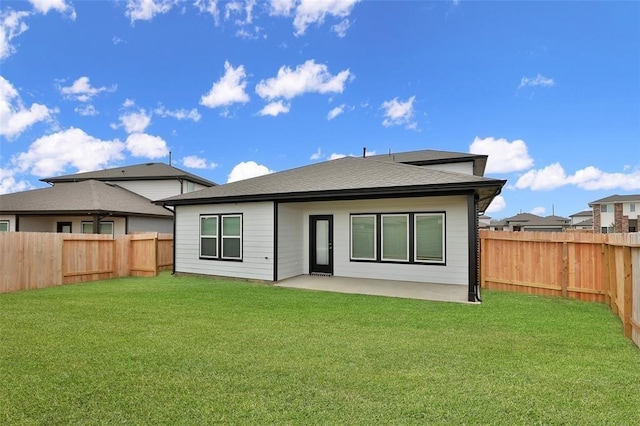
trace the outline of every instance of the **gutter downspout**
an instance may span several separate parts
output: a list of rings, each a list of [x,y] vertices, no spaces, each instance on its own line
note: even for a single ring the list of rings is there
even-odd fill
[[[176,220],[177,214],[176,216],[178,206],[174,206],[173,215],[173,245],[172,249],[173,255],[173,263],[171,276],[176,274]],[[166,205],[163,204],[163,205],[166,209]]]
[[[474,192],[470,192],[467,196],[468,233],[468,302],[481,302],[478,291],[478,256],[479,252],[478,247],[478,230],[477,207],[478,199]]]

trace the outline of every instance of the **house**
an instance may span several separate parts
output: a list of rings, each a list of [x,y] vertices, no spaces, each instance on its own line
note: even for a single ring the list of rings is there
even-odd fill
[[[497,221],[491,222],[490,229],[494,230],[513,231],[526,231],[549,232],[562,232],[570,226],[570,219],[553,215],[543,217],[530,213],[518,213],[520,214]]]
[[[359,158],[348,157],[313,164],[241,181],[233,182],[155,202],[175,209],[174,272],[234,277],[275,282],[299,275],[327,275],[459,285],[468,286],[469,301],[478,301],[478,213],[484,211],[506,182],[476,175],[484,171],[487,157],[427,150],[396,155],[395,159],[377,156]],[[428,161],[430,157],[439,158],[448,169],[458,160],[466,172],[439,170],[440,164]],[[411,159],[427,162],[423,165],[411,165]]]
[[[593,231],[593,212],[590,210],[585,210],[580,212],[579,212],[569,216],[570,220],[571,228],[576,230]]]
[[[153,204],[152,200],[181,194],[213,186],[213,182],[163,163],[148,163],[42,179],[53,186],[45,188],[0,195],[0,231],[96,233],[119,235],[135,232],[173,232],[173,212],[169,209]]]
[[[587,205],[593,209],[593,227],[594,233],[615,233],[638,232],[638,222],[640,210],[640,194],[631,194],[627,195],[614,195],[591,202]]]
[[[482,229],[486,229],[486,230],[490,229],[491,221],[492,217],[482,214],[484,215],[480,215],[478,219],[479,223],[479,228]]]

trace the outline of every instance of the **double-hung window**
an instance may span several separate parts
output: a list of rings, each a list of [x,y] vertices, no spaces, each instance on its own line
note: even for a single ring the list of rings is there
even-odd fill
[[[99,222],[99,234],[113,235],[114,231],[113,224],[115,223],[111,222]],[[93,226],[93,222],[81,222],[81,232],[85,234],[94,234]]]
[[[351,242],[350,259],[354,261],[393,262],[425,264],[445,264],[445,212],[410,212],[403,213],[351,214],[350,219],[350,238]]]
[[[9,221],[3,221],[5,220],[1,221],[0,222],[0,232],[5,232],[9,231]]]
[[[238,214],[215,214],[213,215],[204,215],[200,216],[200,257],[208,259],[237,260],[242,260],[242,215]]]

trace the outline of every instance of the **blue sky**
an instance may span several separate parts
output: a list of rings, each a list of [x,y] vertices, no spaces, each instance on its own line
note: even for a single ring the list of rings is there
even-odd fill
[[[640,2],[549,2],[282,0],[265,1],[159,0],[129,1],[3,0],[0,9],[0,194],[45,186],[39,178],[146,162],[166,162],[183,169],[220,183],[349,155],[395,152],[430,149],[489,154],[486,176],[509,180],[486,214],[498,219],[522,212],[566,216],[588,208],[587,203],[612,194],[640,194]]]

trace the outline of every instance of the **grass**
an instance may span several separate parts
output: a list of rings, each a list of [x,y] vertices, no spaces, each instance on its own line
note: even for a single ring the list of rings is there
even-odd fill
[[[602,305],[508,293],[484,292],[484,303],[479,306],[287,289],[252,283],[163,274],[154,279],[130,278],[0,295],[0,424],[409,424],[640,424],[640,350],[623,336],[619,320]]]

